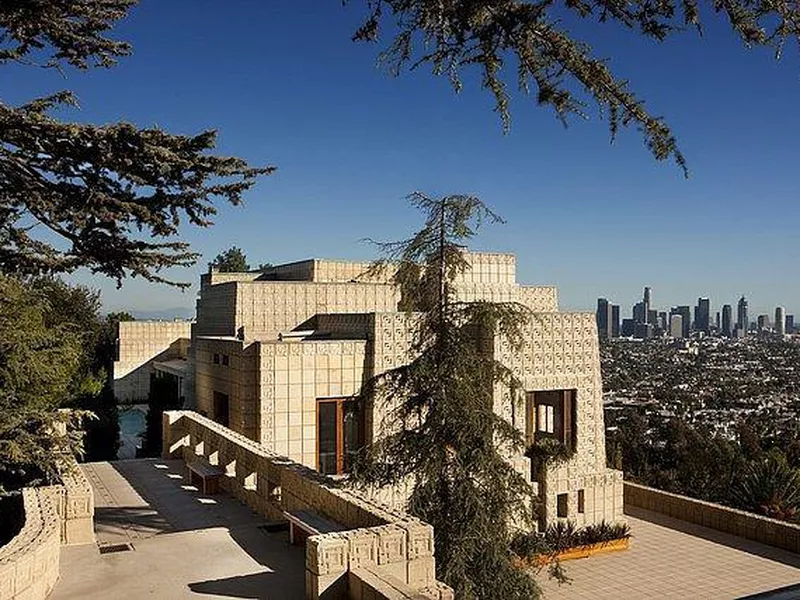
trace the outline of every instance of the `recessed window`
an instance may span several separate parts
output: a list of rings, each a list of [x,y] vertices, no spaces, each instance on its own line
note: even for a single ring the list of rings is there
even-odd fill
[[[568,494],[557,494],[557,516],[560,518],[568,518]]]
[[[222,365],[225,366],[229,366],[229,355],[223,354],[221,357]]]
[[[578,513],[582,514],[585,513],[585,491],[582,489],[577,491],[577,495],[578,509]]]
[[[213,356],[213,363],[216,364],[220,364],[220,356],[218,353],[214,353]]]
[[[576,390],[551,390],[543,391],[527,392],[526,428],[528,445],[534,443],[537,438],[553,438],[563,444],[566,448],[572,450],[575,446],[576,398]]]

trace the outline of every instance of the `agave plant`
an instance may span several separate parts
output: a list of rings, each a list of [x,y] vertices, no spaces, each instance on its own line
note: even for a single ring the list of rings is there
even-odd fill
[[[571,521],[559,521],[550,525],[547,529],[545,536],[546,542],[556,551],[562,551],[576,546],[580,544],[579,533],[575,523]]]
[[[585,545],[589,545],[610,542],[616,540],[629,538],[631,535],[629,526],[624,523],[609,523],[604,520],[599,523],[588,525],[579,531],[580,544]]]
[[[790,468],[784,456],[770,453],[761,459],[753,461],[733,487],[731,497],[735,506],[742,509],[760,513],[770,517],[785,520],[792,520],[796,518],[800,509],[800,471]]]

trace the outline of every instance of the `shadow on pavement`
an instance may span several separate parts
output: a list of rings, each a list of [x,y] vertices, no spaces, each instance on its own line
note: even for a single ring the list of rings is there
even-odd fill
[[[287,600],[304,597],[304,567],[305,557],[303,547],[289,545],[286,532],[266,533],[256,528],[238,528],[229,532],[234,541],[258,563],[265,566],[267,570],[263,572],[192,583],[188,585],[189,589],[196,593],[238,598]]]

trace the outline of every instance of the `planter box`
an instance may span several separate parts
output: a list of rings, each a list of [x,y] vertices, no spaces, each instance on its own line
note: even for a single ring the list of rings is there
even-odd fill
[[[628,549],[630,538],[626,538],[571,548],[557,553],[553,558],[563,561],[584,558],[599,554],[604,554]],[[544,560],[544,564],[551,562],[551,557],[542,557]]]
[[[576,547],[561,551],[551,555],[540,555],[527,559],[515,557],[513,563],[520,568],[524,568],[533,566],[542,567],[547,565],[555,560],[564,561],[586,558],[595,555],[625,550],[629,549],[630,537],[621,539]]]

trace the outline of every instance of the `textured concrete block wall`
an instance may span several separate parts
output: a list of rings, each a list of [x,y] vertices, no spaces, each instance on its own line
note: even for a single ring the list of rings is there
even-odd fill
[[[591,313],[535,313],[525,328],[523,347],[519,350],[512,349],[507,340],[497,338],[495,347],[499,360],[510,367],[521,381],[525,392],[556,390],[576,390],[576,447],[574,457],[547,470],[545,479],[539,483],[548,523],[555,519],[558,494],[568,494],[568,518],[581,525],[603,520],[618,521],[623,519],[621,473],[606,468],[605,436],[599,354],[595,315]],[[520,397],[513,411],[505,390],[497,389],[495,396],[497,410],[524,433],[527,418],[524,398]],[[583,490],[585,501],[585,512],[578,512],[578,490]]]
[[[19,533],[0,549],[0,600],[37,600],[46,598],[53,588],[59,576],[61,546],[94,543],[93,517],[94,513],[94,501],[91,485],[73,461],[71,469],[62,475],[62,485],[23,489],[22,495],[25,522]]]
[[[717,504],[659,490],[630,482],[624,482],[624,499],[626,507],[637,507],[754,541],[795,553],[800,553],[800,525],[778,520]]]
[[[124,402],[146,402],[149,390],[151,364],[154,360],[165,359],[173,353],[177,356],[182,352],[185,356],[186,344],[181,345],[180,339],[187,339],[191,337],[191,322],[137,321],[118,323],[119,357],[113,364],[114,390],[118,399]]]
[[[236,309],[237,287],[236,281],[202,287],[197,304],[195,334],[207,336],[232,336],[236,334]]]
[[[279,333],[289,331],[301,326],[317,314],[328,313],[359,313],[396,310],[400,293],[392,286],[384,284],[361,283],[258,282],[237,284],[235,328],[226,335],[234,335],[239,328],[243,326],[245,336],[249,339],[269,340],[276,339]]]
[[[298,463],[272,453],[259,444],[200,415],[189,411],[166,411],[163,417],[163,457],[168,458],[181,457],[186,461],[198,456],[226,470],[222,485],[225,490],[270,518],[282,518],[282,511],[311,510],[346,527],[346,531],[311,537],[307,540],[306,569],[308,597],[347,597],[347,571],[352,568],[372,568],[378,575],[394,578],[424,597],[449,599],[448,588],[435,581],[434,538],[432,527],[409,515],[378,504]]]
[[[365,352],[366,342],[361,340],[338,341],[276,342],[259,344],[260,354],[259,384],[260,392],[260,442],[273,451],[312,468],[316,468],[317,438],[317,403],[319,399],[351,397],[359,392],[365,380]]]
[[[65,545],[74,545],[94,543],[94,500],[93,491],[90,483],[81,469],[73,461],[71,469],[61,475],[63,492],[61,493],[58,512],[61,523],[61,542]]]
[[[7,544],[0,548],[0,600],[23,599],[37,600],[46,598],[54,586],[59,576],[61,529],[58,508],[62,491],[56,486],[40,488],[28,488],[23,490],[23,496],[25,523],[21,531]]]
[[[259,363],[259,349],[257,343],[246,343],[240,340],[204,338],[195,338],[194,348],[195,394],[196,409],[213,418],[214,412],[214,391],[229,396],[229,424],[230,428],[255,440],[259,440],[261,416],[260,412]],[[213,361],[216,354],[217,362]]]

